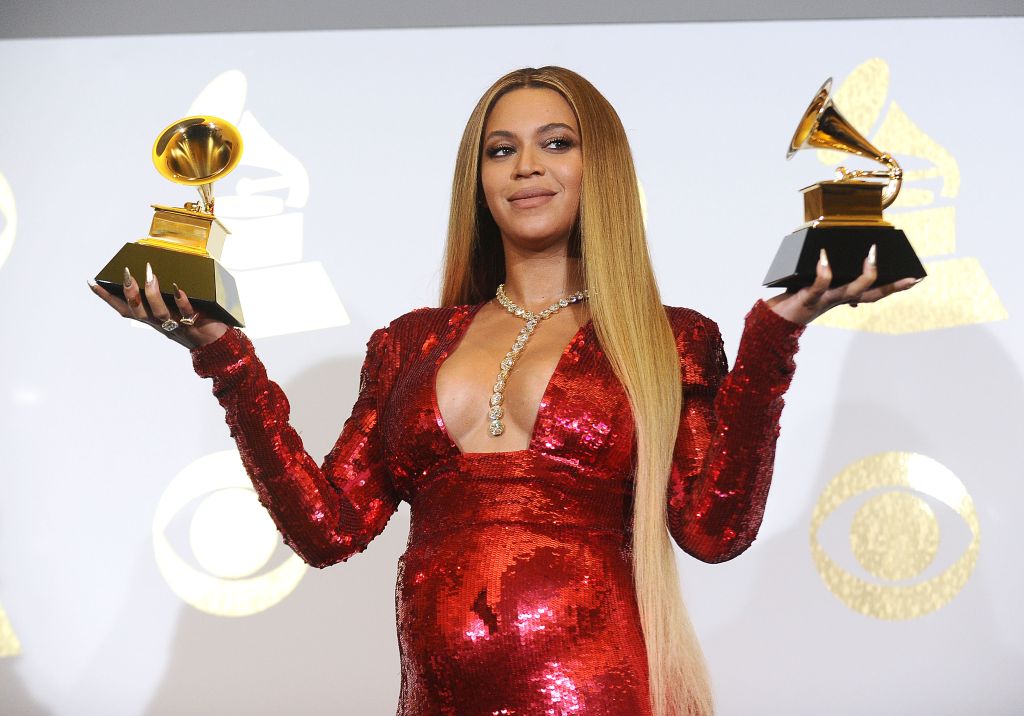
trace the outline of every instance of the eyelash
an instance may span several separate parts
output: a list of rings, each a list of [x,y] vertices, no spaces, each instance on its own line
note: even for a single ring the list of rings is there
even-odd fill
[[[557,136],[549,139],[546,143],[548,145],[555,143],[559,143],[564,145],[556,149],[565,149],[565,150],[573,148],[575,144],[571,138],[562,136]]]
[[[488,148],[486,151],[486,155],[490,158],[495,158],[499,157],[499,153],[506,151],[514,151],[514,147],[507,145],[498,145]]]
[[[563,136],[556,136],[546,139],[542,145],[544,147],[549,147],[553,144],[558,144],[562,146],[550,147],[555,151],[565,151],[574,147],[575,143],[571,138]],[[486,156],[490,158],[500,158],[507,155],[499,153],[504,152],[511,152],[515,151],[515,147],[509,144],[503,144],[491,147],[486,150]]]

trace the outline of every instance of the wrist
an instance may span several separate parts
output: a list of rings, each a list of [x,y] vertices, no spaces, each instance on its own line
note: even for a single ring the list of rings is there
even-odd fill
[[[197,331],[193,341],[192,349],[197,348],[212,344],[217,341],[226,333],[230,330],[230,327],[222,323],[218,323],[214,325],[204,327],[201,331]]]
[[[226,335],[232,332],[233,329],[225,324],[220,324],[216,326],[208,326],[199,331],[195,331],[183,342],[192,353],[202,353],[207,352],[211,349],[216,350],[216,345],[222,345],[227,342]]]
[[[785,294],[761,301],[768,307],[775,316],[786,322],[802,328],[807,326],[816,316],[814,315],[801,305],[790,299],[795,294]]]

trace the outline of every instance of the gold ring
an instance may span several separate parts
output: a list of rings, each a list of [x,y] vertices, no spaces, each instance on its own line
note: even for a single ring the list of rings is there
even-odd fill
[[[182,317],[179,322],[183,325],[192,326],[194,325],[197,318],[199,314],[197,312],[190,317]]]

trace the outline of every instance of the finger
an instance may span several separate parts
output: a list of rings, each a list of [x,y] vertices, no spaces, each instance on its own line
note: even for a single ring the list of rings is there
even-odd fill
[[[922,282],[925,278],[921,277],[913,278],[912,276],[907,278],[901,279],[896,282],[895,281],[896,291],[904,291]]]
[[[859,299],[860,302],[869,303],[874,302],[891,294],[909,289],[919,283],[923,279],[917,278],[905,278],[895,282],[869,290],[864,292]]]
[[[186,293],[177,286],[177,284],[172,284],[174,291],[174,299],[177,308],[182,317],[192,317],[196,316],[196,311],[194,310]]]
[[[152,269],[151,265],[147,262],[146,267],[146,272],[145,295],[154,318],[161,323],[172,317],[171,314],[160,292],[159,282]]]
[[[130,274],[129,269],[125,267],[123,281],[125,300],[130,312],[131,316],[137,320],[146,321],[150,318],[143,304],[138,285],[134,277]]]
[[[861,295],[873,285],[877,279],[877,249],[875,244],[872,244],[863,263],[862,274],[845,286],[843,293],[843,302],[862,302]]]
[[[106,303],[116,310],[122,317],[132,318],[132,313],[126,302],[122,299],[110,293],[97,283],[89,279],[88,284],[91,291]]]
[[[808,287],[804,289],[805,293],[803,299],[806,306],[811,307],[815,306],[821,301],[822,297],[828,289],[832,279],[832,274],[828,259],[826,250],[822,248],[819,253],[819,260],[816,267],[816,276],[814,282]]]

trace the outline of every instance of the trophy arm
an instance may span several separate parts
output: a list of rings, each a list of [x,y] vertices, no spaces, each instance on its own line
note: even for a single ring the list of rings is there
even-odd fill
[[[210,182],[211,183],[202,184],[197,187],[200,197],[201,208],[204,213],[210,214],[214,214],[214,199],[212,187],[214,183]]]
[[[896,199],[901,188],[903,179],[903,171],[895,159],[888,154],[883,154],[880,158],[888,166],[888,181],[882,193],[882,206],[883,210],[889,207]]]
[[[870,171],[866,170],[848,170],[842,166],[836,168],[836,176],[839,181],[847,181],[862,178],[884,178],[888,180],[882,192],[882,209],[888,208],[895,200],[901,188],[903,179],[903,171],[897,161],[890,154],[881,154],[875,160],[887,165],[887,169]]]

